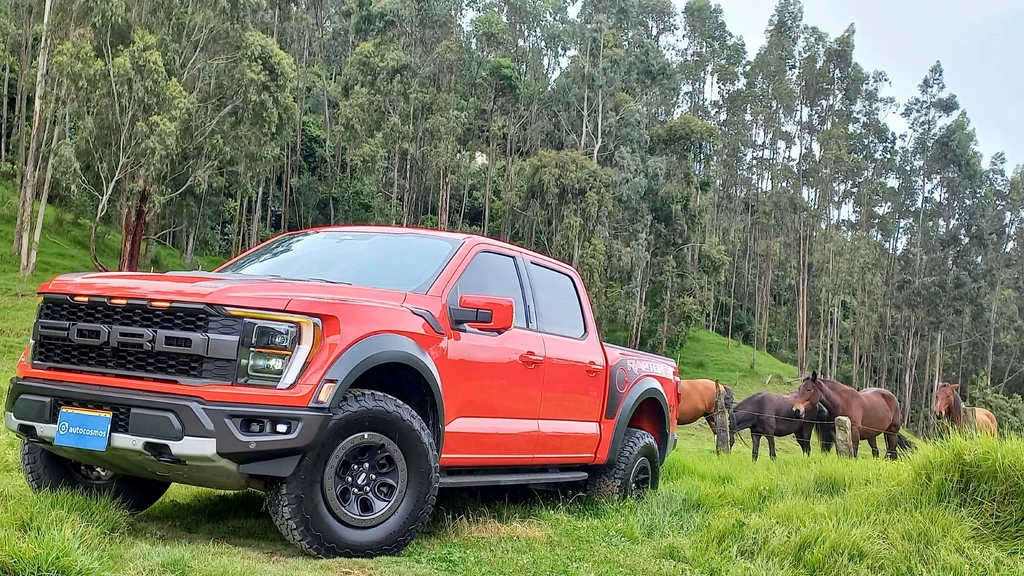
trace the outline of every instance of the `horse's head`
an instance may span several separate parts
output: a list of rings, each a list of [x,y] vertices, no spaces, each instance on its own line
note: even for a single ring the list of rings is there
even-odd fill
[[[936,389],[934,393],[933,406],[933,410],[937,419],[942,419],[949,416],[955,405],[959,387],[959,383],[952,384],[943,382]]]
[[[817,405],[822,399],[818,376],[814,370],[811,376],[804,378],[796,393],[793,406],[793,410],[802,418],[809,406]]]

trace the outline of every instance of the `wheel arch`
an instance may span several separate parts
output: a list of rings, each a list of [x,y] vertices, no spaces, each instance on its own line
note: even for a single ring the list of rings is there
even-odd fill
[[[409,405],[426,423],[434,439],[439,454],[442,448],[444,429],[444,409],[441,382],[436,366],[429,354],[418,344],[409,337],[392,333],[372,335],[351,346],[337,358],[322,380],[321,387],[328,381],[338,382],[327,404],[331,408],[337,408],[346,391],[356,388],[379,391],[394,396]]]
[[[652,434],[658,445],[660,459],[663,463],[669,452],[669,435],[670,427],[668,402],[661,384],[652,377],[645,377],[636,382],[625,395],[615,422],[612,441],[609,452],[609,460],[619,453],[627,428],[634,427],[642,429]]]

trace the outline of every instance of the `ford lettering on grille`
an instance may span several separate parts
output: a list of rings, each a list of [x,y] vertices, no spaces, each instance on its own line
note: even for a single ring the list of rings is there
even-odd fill
[[[240,319],[224,315],[215,309],[197,304],[174,304],[168,309],[149,308],[144,301],[115,306],[102,302],[78,303],[63,295],[45,295],[34,327],[32,365],[38,367],[103,373],[107,375],[161,379],[190,384],[229,383],[234,381],[242,323]]]
[[[234,359],[236,354],[238,337],[232,336],[194,333],[171,330],[158,330],[120,326],[107,326],[89,323],[72,323],[48,320],[40,320],[37,324],[37,336],[67,339],[76,344],[88,346],[107,346],[137,350],[197,355],[213,358]]]

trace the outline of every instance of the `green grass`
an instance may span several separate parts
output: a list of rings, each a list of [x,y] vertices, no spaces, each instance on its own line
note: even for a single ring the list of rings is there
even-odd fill
[[[794,452],[795,441],[782,439],[779,461],[751,462],[746,445],[730,455],[715,456],[710,431],[697,425],[682,429],[682,444],[664,466],[661,490],[640,503],[602,503],[571,494],[537,496],[527,492],[444,492],[424,533],[399,558],[312,561],[284,542],[267,516],[258,492],[224,493],[177,485],[151,510],[132,519],[109,504],[73,494],[32,495],[26,487],[17,461],[17,444],[11,434],[0,435],[0,574],[90,575],[94,574],[177,575],[387,574],[400,576],[426,574],[558,574],[729,575],[1024,574],[1024,441],[953,438],[939,445],[922,444],[912,457],[895,463],[864,458],[855,461],[817,454],[808,459]],[[37,275],[23,282],[8,250],[0,250],[0,369],[9,375],[25,343],[36,302],[31,294],[39,282],[59,272],[89,269],[86,224],[55,220],[46,230],[60,237],[44,238]],[[738,398],[763,388],[779,391],[794,388],[795,368],[759,353],[756,370],[750,368],[750,349],[697,330],[678,356],[683,377],[714,377],[735,388]],[[9,238],[13,228],[10,206],[0,206],[0,238]],[[102,243],[101,256],[107,263],[116,260],[118,240],[112,235]]]

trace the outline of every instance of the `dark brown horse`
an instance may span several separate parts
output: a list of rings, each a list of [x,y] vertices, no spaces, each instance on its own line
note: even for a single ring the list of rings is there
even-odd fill
[[[794,435],[804,454],[809,455],[811,451],[810,441],[813,429],[817,429],[822,451],[827,452],[831,449],[834,437],[834,425],[824,407],[819,404],[809,405],[802,416],[792,408],[797,393],[793,392],[782,395],[758,392],[745,399],[735,406],[730,415],[730,445],[734,444],[736,433],[746,429],[750,430],[752,441],[752,458],[757,461],[761,437],[767,437],[771,460],[776,458],[775,438]]]
[[[884,434],[888,457],[894,460],[897,456],[897,449],[900,442],[900,406],[894,394],[887,390],[879,388],[869,388],[858,390],[835,381],[818,377],[815,371],[811,376],[804,379],[798,390],[793,406],[794,410],[803,415],[809,407],[821,402],[832,418],[844,416],[850,419],[854,458],[857,457],[859,440],[867,440],[875,458],[879,455],[876,439],[879,434]]]
[[[962,429],[963,404],[958,392],[960,383],[953,384],[942,382],[934,392],[933,410],[937,419],[948,418],[951,424],[957,429]],[[974,407],[976,423],[978,431],[993,435],[997,435],[997,422],[993,413],[987,409]]]

